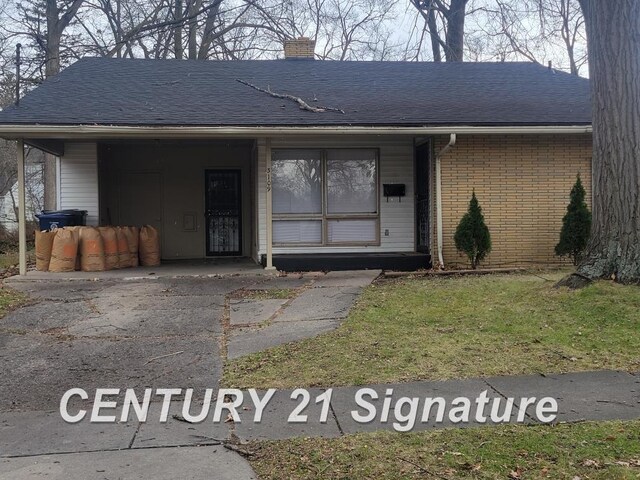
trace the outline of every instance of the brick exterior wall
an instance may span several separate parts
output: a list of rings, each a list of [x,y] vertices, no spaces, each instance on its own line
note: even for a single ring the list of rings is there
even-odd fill
[[[446,267],[468,266],[468,260],[456,251],[453,237],[458,223],[467,209],[472,190],[476,192],[492,237],[492,251],[481,265],[489,267],[510,266],[555,265],[569,262],[555,256],[554,249],[557,242],[571,189],[579,173],[587,192],[587,202],[591,205],[591,164],[592,152],[591,135],[495,135],[479,136],[459,135],[455,147],[442,157],[443,243],[443,254]],[[434,155],[448,143],[448,137],[437,137],[434,143]],[[437,263],[437,250],[433,244],[434,264]],[[433,238],[435,244],[435,221],[433,221]]]
[[[314,59],[315,41],[305,37],[301,37],[297,39],[285,40],[284,43],[284,50],[285,58],[289,59],[292,58],[307,58]]]

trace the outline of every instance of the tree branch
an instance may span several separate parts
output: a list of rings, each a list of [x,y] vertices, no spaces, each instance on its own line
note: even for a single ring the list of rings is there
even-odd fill
[[[286,94],[282,94],[273,92],[268,89],[264,89],[245,81],[239,79],[235,79],[240,83],[256,90],[260,92],[265,93],[275,98],[286,99],[296,102],[299,105],[300,109],[310,111],[315,113],[334,112],[345,114],[344,110],[337,108],[320,106],[316,107],[310,105],[300,98],[292,95]]]

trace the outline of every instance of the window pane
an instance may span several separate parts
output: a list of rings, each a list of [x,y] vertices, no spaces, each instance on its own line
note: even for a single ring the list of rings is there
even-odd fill
[[[272,161],[273,213],[322,213],[321,155],[319,151],[307,150],[274,150],[272,154]]]
[[[353,243],[375,243],[377,240],[378,221],[374,219],[343,219],[339,220],[328,220],[328,243],[335,243],[348,242]]]
[[[284,244],[320,244],[322,241],[322,222],[319,220],[275,220],[273,223],[273,243]]]
[[[377,213],[377,185],[375,150],[329,150],[327,158],[327,181],[328,191],[327,206],[329,214],[344,213]]]

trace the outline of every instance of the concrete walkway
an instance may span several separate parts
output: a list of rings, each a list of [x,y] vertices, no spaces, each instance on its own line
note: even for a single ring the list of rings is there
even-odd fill
[[[114,399],[122,402],[124,388],[135,388],[141,397],[144,388],[193,388],[198,400],[207,388],[216,389],[228,351],[233,358],[287,342],[309,337],[337,327],[346,316],[361,290],[378,276],[380,272],[337,272],[282,276],[257,274],[250,265],[229,263],[227,275],[205,273],[205,267],[166,266],[160,271],[149,270],[145,278],[120,270],[114,275],[91,280],[79,272],[61,279],[53,276],[14,277],[6,283],[32,297],[27,305],[6,315],[0,322],[0,479],[65,478],[250,479],[255,477],[246,459],[224,447],[225,442],[237,440],[233,424],[207,421],[195,425],[182,420],[180,408],[171,412],[167,424],[158,423],[160,400],[154,397],[146,424],[133,419],[113,424],[91,424],[88,419],[73,425],[63,422],[57,407],[64,392],[79,386],[94,396],[96,388],[121,388],[121,394]],[[90,408],[89,402],[75,402],[71,408]]]
[[[339,271],[322,274],[313,273],[296,276],[279,278],[245,289],[246,296],[236,299],[230,299],[229,308],[229,324],[227,348],[227,358],[232,359],[279,345],[312,337],[335,329],[346,317],[363,289],[370,284],[381,274],[381,270],[367,270],[365,271]],[[268,292],[276,290],[286,294],[283,298],[262,298],[269,297]],[[252,290],[261,293],[254,299],[251,294]]]
[[[516,398],[510,423],[516,423],[519,404],[522,397],[551,397],[557,400],[559,409],[557,418],[553,423],[599,420],[625,420],[640,419],[640,375],[614,371],[591,372],[545,375],[511,376],[443,381],[429,381],[356,387],[338,387],[333,389],[330,414],[327,422],[323,424],[318,421],[322,405],[314,403],[315,396],[323,393],[324,389],[310,389],[311,402],[305,413],[310,417],[307,424],[293,425],[286,422],[288,416],[298,404],[299,400],[290,400],[291,391],[278,391],[264,413],[263,421],[259,424],[253,422],[251,410],[240,414],[242,422],[234,425],[236,435],[242,440],[281,439],[302,436],[336,437],[340,435],[383,430],[394,430],[395,414],[395,402],[402,397],[434,398],[442,396],[449,406],[452,400],[459,397],[470,398],[475,413],[475,399],[485,390],[491,403],[495,399],[503,400],[499,413],[504,413],[504,398]],[[351,413],[354,409],[363,415],[367,412],[355,403],[355,393],[362,388],[372,388],[379,394],[379,400],[366,400],[376,407],[377,414],[375,420],[367,423],[357,423]],[[422,407],[421,402],[416,424],[410,431],[419,431],[442,428],[479,426],[496,424],[489,419],[486,423],[477,422],[472,412],[470,422],[453,424],[446,415],[443,422],[435,423],[435,412],[427,422],[421,423]],[[385,395],[390,388],[393,392],[390,413],[387,421],[380,421]],[[535,404],[526,408],[525,424],[541,423],[535,418]],[[406,414],[409,408],[405,405],[401,410]],[[490,413],[490,402],[486,412]]]
[[[57,479],[149,478],[166,479],[183,478],[252,479],[254,475],[248,463],[238,455],[225,449],[224,444],[251,440],[282,439],[297,437],[337,437],[343,435],[381,430],[393,430],[397,412],[395,402],[402,397],[443,397],[448,404],[456,397],[476,398],[486,390],[489,401],[511,397],[517,399],[509,422],[515,423],[518,405],[522,397],[554,397],[560,406],[556,422],[578,422],[588,420],[628,420],[640,418],[640,376],[624,372],[601,371],[555,375],[539,375],[377,385],[367,386],[379,393],[379,400],[368,400],[377,410],[375,420],[360,424],[353,419],[352,410],[367,413],[355,403],[355,394],[361,387],[334,387],[327,422],[319,422],[323,405],[314,401],[326,389],[308,389],[312,400],[302,413],[308,417],[305,423],[290,423],[286,421],[300,401],[291,399],[291,391],[277,391],[263,413],[262,422],[253,422],[254,407],[246,393],[243,405],[238,407],[240,422],[212,421],[212,411],[202,423],[188,424],[180,414],[182,406],[180,402],[174,403],[166,424],[158,423],[160,404],[153,402],[146,423],[135,422],[131,413],[128,422],[112,424],[93,424],[86,420],[74,425],[64,423],[57,412],[0,412],[0,479],[28,479],[37,475]],[[420,423],[421,409],[412,432],[440,428],[477,426],[481,424],[472,417],[469,423],[454,424],[446,418],[443,423],[436,423],[433,418],[424,423]],[[385,395],[392,398],[388,420],[380,419]],[[536,424],[534,406],[526,410],[525,424]],[[193,405],[192,412],[200,412],[200,406]]]

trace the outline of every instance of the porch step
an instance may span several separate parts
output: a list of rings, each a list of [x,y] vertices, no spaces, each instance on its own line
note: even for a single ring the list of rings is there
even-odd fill
[[[431,255],[422,253],[410,252],[399,252],[397,253],[362,253],[354,254],[348,253],[333,254],[329,253],[315,254],[278,254],[273,256],[274,267],[282,271],[326,271],[376,269],[389,270],[412,271],[431,268]],[[266,266],[266,256],[262,255],[262,265]]]

